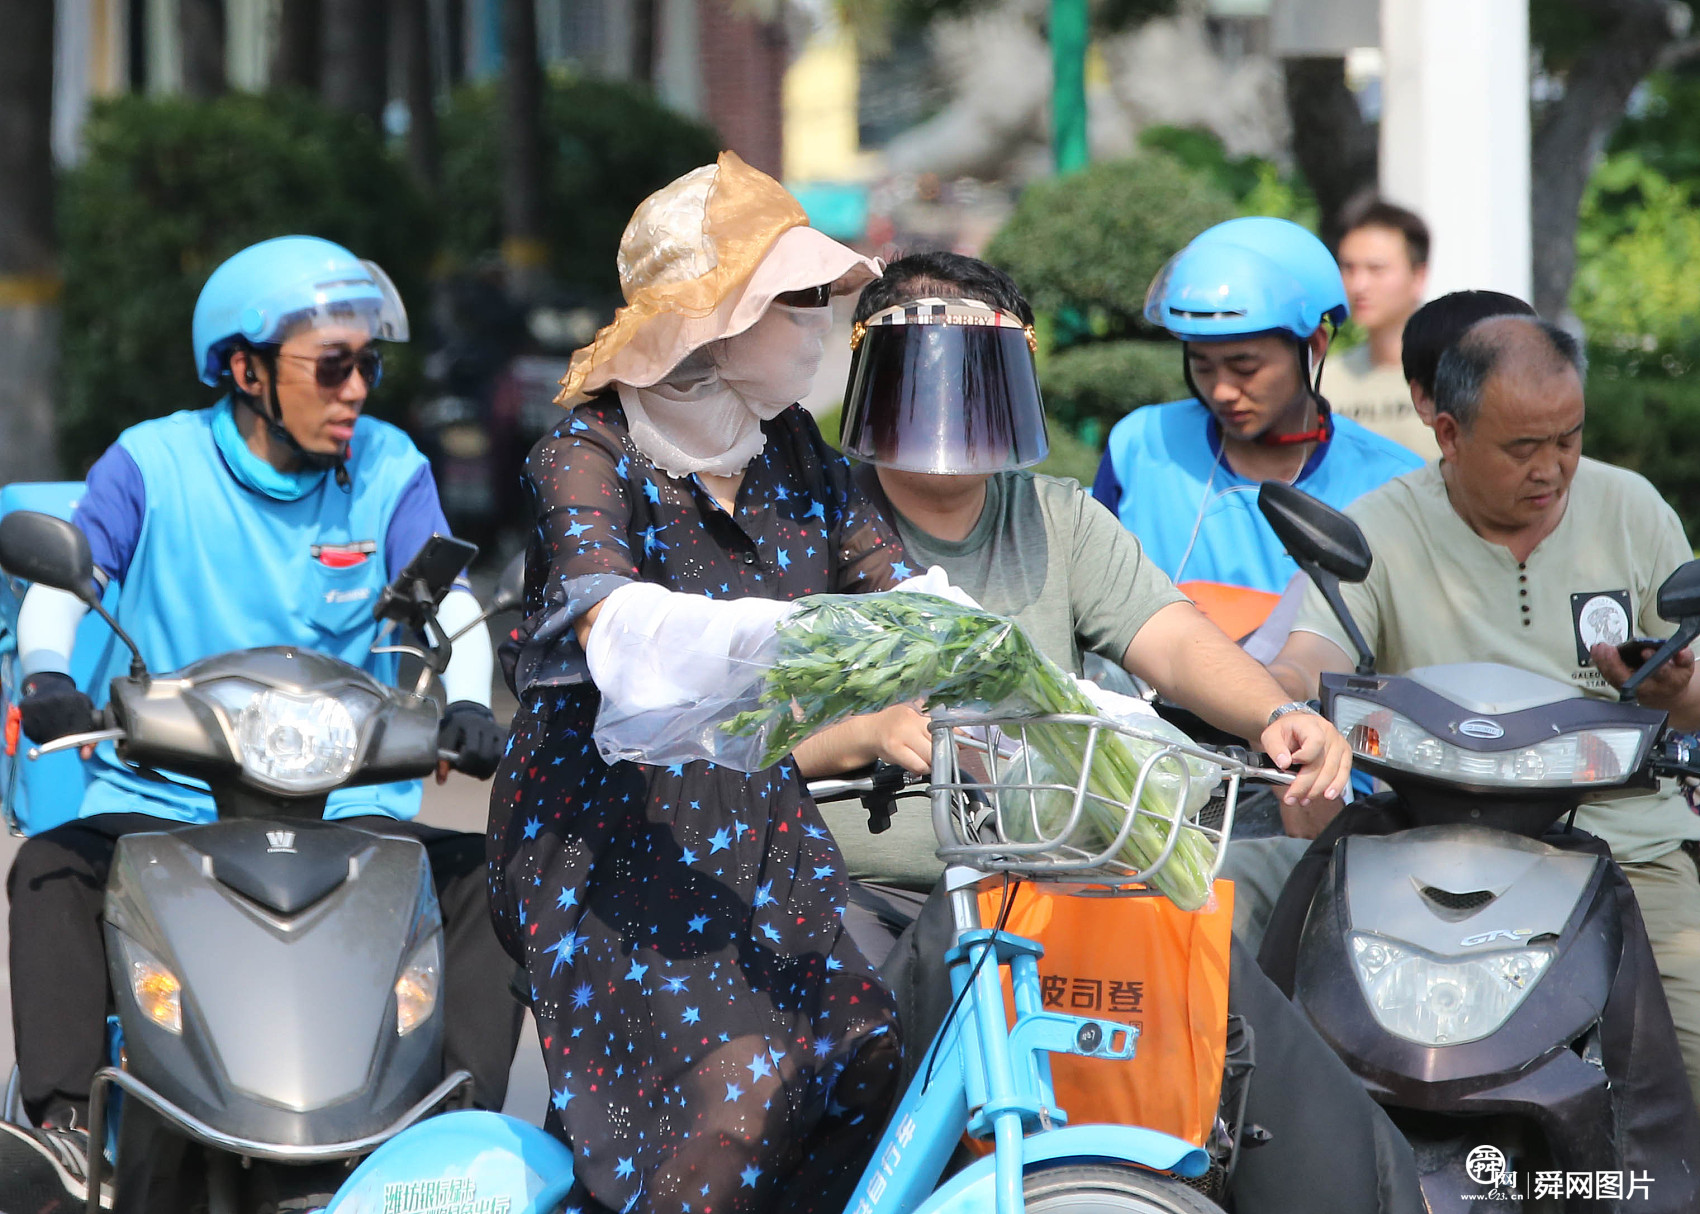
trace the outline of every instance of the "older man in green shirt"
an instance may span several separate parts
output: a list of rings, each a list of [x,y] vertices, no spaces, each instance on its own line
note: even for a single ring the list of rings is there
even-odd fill
[[[1465,660],[1498,661],[1572,684],[1586,694],[1610,698],[1632,673],[1616,646],[1634,639],[1667,636],[1672,628],[1656,615],[1656,588],[1693,553],[1676,515],[1644,477],[1581,456],[1584,407],[1582,357],[1573,339],[1546,321],[1508,316],[1480,321],[1443,355],[1435,380],[1435,431],[1444,459],[1390,482],[1349,507],[1376,559],[1367,582],[1342,588],[1347,605],[1386,673]],[[1700,822],[1669,782],[1654,794],[1582,806],[1576,821],[1608,843],[1638,898],[1693,1088],[1700,1094]],[[1321,672],[1352,670],[1351,645],[1316,590],[1310,591],[1291,637],[1270,669],[1291,695],[1315,696]],[[1642,704],[1667,711],[1676,729],[1700,727],[1700,685],[1686,649],[1639,689]]]

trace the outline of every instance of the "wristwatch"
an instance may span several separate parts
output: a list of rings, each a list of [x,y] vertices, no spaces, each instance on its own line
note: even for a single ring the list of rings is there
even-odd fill
[[[1282,717],[1294,713],[1302,713],[1310,715],[1321,715],[1310,703],[1299,701],[1290,701],[1276,707],[1270,714],[1265,726],[1271,726]]]

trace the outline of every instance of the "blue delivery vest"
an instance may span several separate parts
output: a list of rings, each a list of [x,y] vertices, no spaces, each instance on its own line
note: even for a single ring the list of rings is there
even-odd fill
[[[1140,540],[1146,554],[1175,581],[1208,581],[1280,594],[1298,569],[1257,508],[1258,483],[1235,474],[1221,455],[1218,427],[1208,410],[1195,399],[1141,407],[1120,420],[1111,431],[1094,492]],[[1331,439],[1310,457],[1295,486],[1338,510],[1391,479],[1422,466],[1422,460],[1407,449],[1336,414]]]
[[[356,424],[347,468],[353,483],[345,492],[328,473],[298,501],[277,500],[246,487],[233,476],[215,442],[211,423],[217,408],[178,413],[129,428],[117,440],[143,474],[145,509],[139,538],[118,596],[115,617],[137,643],[151,672],[166,672],[220,652],[272,645],[307,647],[359,666],[387,685],[396,682],[397,656],[370,654],[381,627],[371,608],[391,576],[385,565],[385,540],[399,497],[426,460],[399,429],[363,415]],[[142,778],[120,764],[110,743],[100,746],[80,816],[133,811],[185,822],[213,821],[216,815],[211,796],[197,788]],[[409,819],[418,812],[423,784],[412,781],[334,791],[325,810],[327,819],[373,813]],[[128,675],[129,653],[114,637],[105,647],[92,695],[104,704],[111,679]],[[363,561],[337,568],[320,559],[321,546],[369,550]]]

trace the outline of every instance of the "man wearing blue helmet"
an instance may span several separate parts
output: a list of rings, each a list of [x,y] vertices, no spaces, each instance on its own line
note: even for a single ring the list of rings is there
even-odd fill
[[[1157,565],[1239,638],[1268,610],[1298,570],[1255,507],[1260,482],[1279,478],[1337,507],[1421,464],[1416,455],[1348,420],[1334,417],[1315,386],[1334,327],[1348,315],[1345,294],[1335,261],[1315,235],[1285,220],[1259,217],[1227,221],[1203,232],[1163,267],[1148,292],[1144,316],[1182,340],[1186,379],[1194,398],[1137,409],[1114,426],[1092,492],[1134,532]],[[1211,610],[1223,587],[1258,592],[1248,609],[1243,596],[1226,613]]]
[[[119,587],[113,612],[154,670],[171,670],[218,652],[284,643],[319,650],[394,682],[397,657],[371,653],[381,626],[371,615],[377,595],[434,533],[449,534],[428,464],[403,432],[362,412],[383,371],[377,340],[406,341],[406,312],[383,270],[328,241],[298,236],[272,239],[239,252],[213,272],[195,305],[193,343],[198,377],[226,393],[215,406],[146,421],[125,431],[91,469],[74,521],[87,535],[100,582]],[[33,1144],[16,1132],[0,1133],[0,1172],[12,1153],[41,1146],[73,1193],[78,1187],[91,1079],[106,1059],[107,970],[100,924],[104,885],[118,836],[215,818],[211,796],[182,784],[144,779],[118,761],[109,743],[84,753],[93,770],[78,819],[27,840],[9,876],[14,1023],[23,1104],[37,1131]],[[512,968],[493,936],[484,891],[482,838],[414,825],[422,786],[418,781],[335,791],[325,808],[328,818],[365,817],[373,829],[413,836],[426,845],[445,922],[446,1056],[474,1073],[479,1103],[500,1108],[519,1027],[519,1010],[505,989]],[[68,593],[37,585],[24,598],[19,624],[23,730],[38,743],[94,728],[94,703],[66,673],[83,604]],[[476,626],[458,640],[442,681],[447,702],[440,740],[467,773],[487,779],[500,759],[501,735],[488,706],[493,662],[487,630]],[[449,633],[477,621],[478,605],[463,582],[445,598],[439,617]],[[112,644],[91,686],[102,690],[127,670],[127,658]]]

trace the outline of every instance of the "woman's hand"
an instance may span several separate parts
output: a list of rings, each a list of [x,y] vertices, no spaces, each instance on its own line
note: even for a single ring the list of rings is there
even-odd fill
[[[836,775],[863,767],[880,760],[896,764],[915,774],[930,774],[932,741],[925,716],[907,703],[863,716],[854,717],[821,731],[798,746],[794,753],[800,773],[807,779]]]

